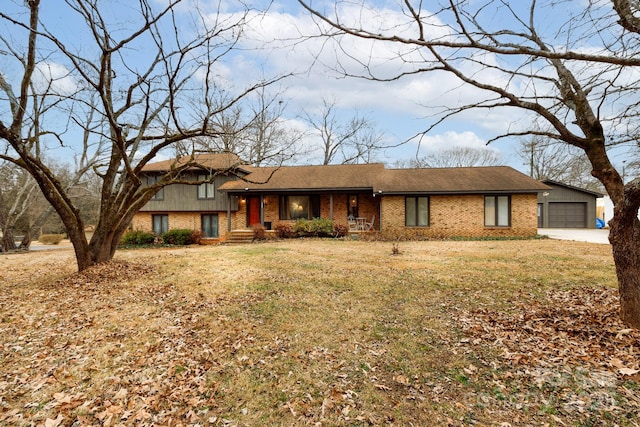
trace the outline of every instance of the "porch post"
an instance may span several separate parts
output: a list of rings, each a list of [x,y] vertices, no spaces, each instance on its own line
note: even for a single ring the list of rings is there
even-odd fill
[[[260,196],[260,223],[263,227],[264,225],[264,196],[262,193]]]
[[[380,195],[379,200],[379,230],[381,233],[382,229],[382,207],[383,199],[382,195]]]
[[[227,203],[227,232],[230,232],[232,227],[231,222],[231,199],[232,195],[229,193],[227,193],[228,200]]]

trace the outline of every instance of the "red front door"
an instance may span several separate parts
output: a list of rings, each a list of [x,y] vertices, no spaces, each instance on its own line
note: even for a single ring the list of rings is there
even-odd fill
[[[251,196],[247,198],[247,226],[253,226],[251,225],[261,224],[260,211],[261,204],[260,201],[260,197]]]

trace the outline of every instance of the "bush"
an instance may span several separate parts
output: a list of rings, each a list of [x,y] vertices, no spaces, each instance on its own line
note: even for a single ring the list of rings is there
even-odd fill
[[[286,223],[277,223],[274,227],[274,231],[277,237],[280,238],[290,238],[294,237],[293,225]]]
[[[153,244],[155,240],[155,235],[152,233],[139,230],[131,231],[124,234],[121,239],[120,245],[146,245]]]
[[[308,236],[311,233],[309,232],[310,226],[309,221],[306,219],[298,219],[293,226],[293,232],[295,236],[302,237]]]
[[[328,237],[333,235],[334,229],[334,224],[333,220],[325,218],[313,218],[309,223],[309,231],[312,236],[319,237]]]
[[[254,240],[264,240],[266,237],[266,231],[265,227],[259,224],[257,224],[253,226],[253,236]]]
[[[43,244],[48,245],[56,245],[60,243],[63,239],[64,238],[64,234],[42,234],[39,238],[38,240]]]
[[[289,223],[279,223],[275,224],[274,229],[275,233],[278,238],[309,237],[345,237],[348,233],[348,227],[341,224],[335,224],[332,219],[320,218],[315,218],[311,220],[303,219],[298,219],[293,225]]]
[[[192,230],[191,232],[191,236],[192,244],[200,244],[203,236],[203,234],[201,231],[197,230]]]
[[[187,229],[172,229],[162,235],[162,239],[163,243],[173,245],[189,245],[195,243],[193,234],[195,230]]]
[[[332,220],[324,218],[315,218],[311,220],[298,219],[294,225],[293,230],[295,234],[300,237],[328,237],[334,235],[334,223]]]
[[[348,235],[349,230],[348,226],[347,226],[343,224],[336,224],[338,223],[334,224],[333,236],[337,238],[344,237]]]

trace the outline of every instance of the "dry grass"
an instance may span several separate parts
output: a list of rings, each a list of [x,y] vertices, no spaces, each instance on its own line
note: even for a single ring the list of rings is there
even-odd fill
[[[637,351],[640,345],[635,331],[625,331],[614,314],[615,274],[609,245],[553,241],[428,242],[400,243],[299,240],[250,245],[119,251],[114,262],[77,275],[71,250],[0,256],[0,425],[446,425],[638,425]],[[587,297],[589,318],[566,311],[567,305],[580,306]],[[575,348],[585,348],[584,356],[574,357]],[[572,333],[569,324],[590,334]]]

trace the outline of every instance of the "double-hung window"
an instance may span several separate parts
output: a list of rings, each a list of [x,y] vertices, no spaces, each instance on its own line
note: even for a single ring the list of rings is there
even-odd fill
[[[155,184],[160,181],[162,177],[159,175],[149,175],[146,177],[147,185],[151,186]],[[164,188],[160,188],[152,197],[151,200],[163,200],[164,198]]]
[[[509,227],[511,224],[511,215],[510,196],[485,196],[484,200],[485,226],[490,227]]]
[[[168,214],[153,214],[152,217],[152,226],[154,234],[160,236],[168,231]]]
[[[202,214],[201,219],[201,229],[204,237],[214,238],[218,237],[218,214]]]
[[[214,199],[214,190],[215,190],[213,182],[202,182],[207,181],[212,179],[211,176],[205,175],[199,175],[197,180],[203,183],[198,185],[198,199]]]
[[[426,196],[412,197],[405,197],[405,225],[408,227],[425,227],[429,226],[429,198]]]

